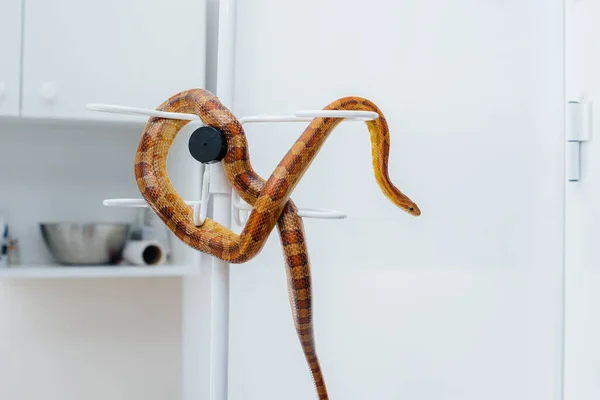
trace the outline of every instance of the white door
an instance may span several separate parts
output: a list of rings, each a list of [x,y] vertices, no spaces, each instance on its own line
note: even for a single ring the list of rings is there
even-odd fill
[[[0,116],[17,116],[19,112],[21,49],[22,4],[22,0],[3,0],[0,6],[0,111]]]
[[[591,140],[579,144],[581,161],[580,180],[567,183],[566,198],[566,298],[565,383],[565,400],[585,400],[598,399],[600,395],[600,193],[600,127],[598,123],[600,114],[600,50],[595,39],[600,38],[600,3],[590,0],[581,1],[566,0],[566,61],[566,101],[579,101],[582,109],[588,108],[587,114],[592,122],[589,132]]]
[[[341,96],[356,95],[371,99],[382,109],[391,128],[390,177],[423,211],[417,219],[398,210],[381,194],[373,177],[368,129],[362,123],[344,123],[335,130],[291,197],[302,207],[324,207],[348,211],[349,218],[342,221],[306,220],[305,225],[313,272],[316,341],[330,398],[349,400],[556,400],[561,399],[562,355],[564,195],[563,0],[457,0],[361,1],[307,0],[299,2],[239,1],[235,107],[236,115],[288,114],[297,109],[318,109]],[[276,232],[261,254],[248,265],[232,265],[231,307],[230,400],[280,399],[301,400],[317,398],[293,328],[279,241]],[[250,157],[260,174],[267,177],[303,130],[302,125],[249,125]]]
[[[25,8],[23,90],[23,116],[99,119],[140,119],[94,112],[86,110],[86,104],[91,102],[120,104],[154,109],[163,101],[179,91],[203,85],[205,74],[206,21],[205,0],[148,1],[136,0],[112,0],[108,1],[76,0],[26,0]]]

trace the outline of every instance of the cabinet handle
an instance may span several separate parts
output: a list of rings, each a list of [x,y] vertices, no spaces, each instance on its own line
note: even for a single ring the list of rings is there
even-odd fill
[[[43,83],[40,89],[40,95],[42,99],[48,102],[55,100],[57,91],[56,89],[56,85],[50,82],[46,82],[44,83]]]
[[[0,99],[1,101],[4,97],[6,90],[6,84],[4,82],[0,81]]]

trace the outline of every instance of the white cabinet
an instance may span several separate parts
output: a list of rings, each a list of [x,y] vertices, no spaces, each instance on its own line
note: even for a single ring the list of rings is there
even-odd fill
[[[567,0],[566,5],[566,101],[578,101],[591,112],[592,121],[589,141],[580,143],[581,168],[580,181],[566,182],[566,228],[565,241],[566,245],[565,286],[565,400],[581,400],[596,399],[600,397],[600,340],[600,316],[598,312],[600,301],[600,248],[599,244],[600,226],[599,210],[600,192],[600,149],[598,120],[600,100],[600,53],[595,42],[596,34],[600,34],[600,28],[597,22],[600,18],[600,5],[594,1]]]
[[[155,108],[164,100],[179,91],[203,85],[205,76],[205,51],[206,29],[205,4],[203,0],[150,1],[136,0],[115,0],[103,1],[81,0],[29,0],[25,2],[24,23],[23,88],[22,116],[79,119],[122,119],[126,117],[88,111],[85,107],[89,102],[110,103]]]
[[[340,123],[291,195],[298,207],[321,207],[344,210],[350,217],[344,221],[305,220],[305,231],[313,269],[316,343],[331,399],[507,400],[560,400],[561,373],[563,204],[562,125],[563,91],[562,0],[483,1],[479,0],[370,1],[366,19],[364,0],[345,0],[342,19],[330,17],[340,12],[339,0],[306,0],[292,3],[267,0],[238,1],[237,20],[235,111],[243,115],[286,113],[302,108],[315,109],[348,94],[368,97],[382,109],[390,128],[390,178],[421,207],[422,215],[416,219],[399,212],[381,193],[372,174],[369,133],[363,124]],[[294,400],[317,399],[290,317],[281,250],[276,235],[259,256],[241,268],[231,267],[229,400],[285,399]],[[248,125],[252,165],[266,178],[303,131],[303,125]],[[599,296],[590,298],[588,316],[598,316]],[[589,377],[598,385],[600,357]],[[600,231],[587,240],[598,249]],[[599,390],[591,396],[564,400],[599,399]],[[589,52],[597,51],[591,35]],[[266,389],[264,379],[273,380]],[[600,264],[594,267],[600,278]]]
[[[17,116],[19,112],[20,61],[21,51],[22,0],[3,0],[0,12],[0,116]]]

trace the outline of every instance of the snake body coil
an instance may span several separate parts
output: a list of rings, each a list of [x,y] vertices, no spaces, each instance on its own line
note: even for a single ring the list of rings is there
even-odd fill
[[[228,149],[222,164],[229,181],[241,198],[253,207],[246,224],[239,235],[208,217],[202,226],[194,226],[193,209],[182,200],[175,190],[168,176],[166,162],[169,150],[177,134],[189,121],[151,117],[145,127],[135,156],[135,174],[138,186],[143,196],[153,210],[176,236],[191,247],[230,263],[245,263],[258,255],[276,224],[279,232],[285,258],[289,298],[296,330],[306,359],[311,369],[313,379],[320,400],[329,399],[316,351],[313,328],[311,276],[302,220],[290,195],[318,153],[328,136],[341,120],[337,118],[315,118],[281,161],[266,182],[254,170],[249,160],[248,144],[241,124],[229,110],[211,93],[202,89],[192,89],[174,95],[157,108],[161,111],[197,114],[205,124],[223,132],[227,140]],[[395,187],[390,181],[388,174],[389,134],[387,123],[381,111],[370,101],[357,97],[346,97],[330,103],[325,110],[361,110],[378,112],[379,118],[366,122],[371,136],[373,165],[376,179],[383,193],[394,203],[411,215],[421,215],[418,206]]]

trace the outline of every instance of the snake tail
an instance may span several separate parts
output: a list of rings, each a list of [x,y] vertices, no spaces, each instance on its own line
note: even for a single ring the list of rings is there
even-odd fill
[[[310,369],[313,382],[317,392],[319,400],[329,400],[328,394],[316,349],[313,325],[312,286],[310,264],[304,233],[303,221],[298,215],[296,206],[290,202],[278,222],[280,238],[284,253],[289,301],[291,306],[294,325],[306,360]]]

